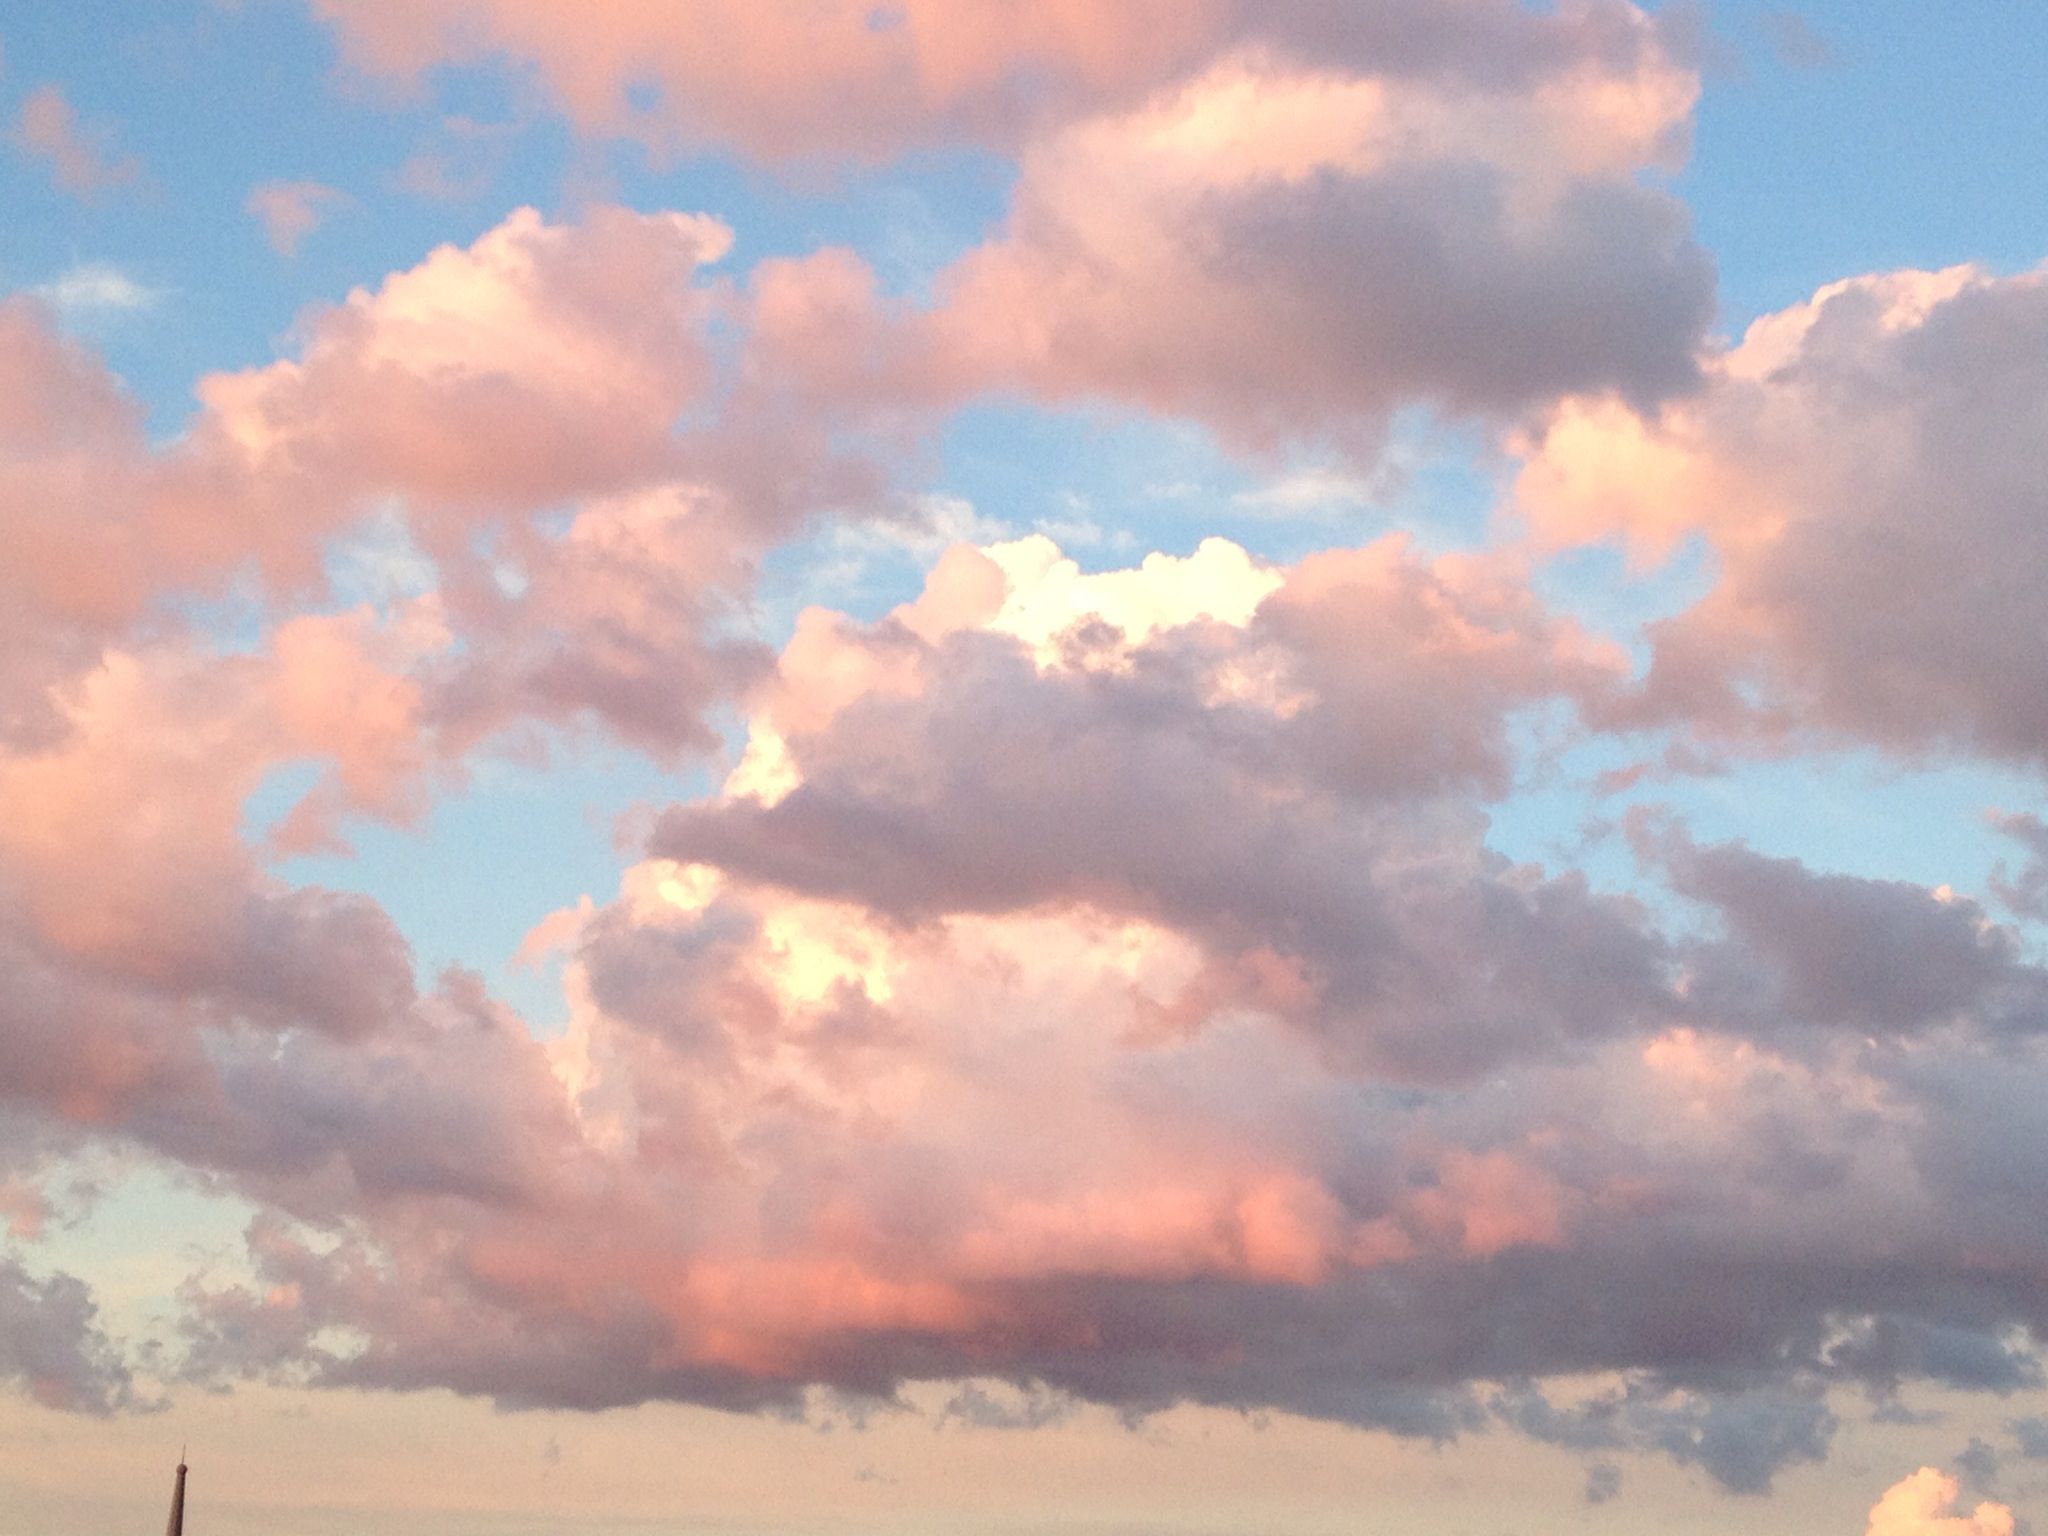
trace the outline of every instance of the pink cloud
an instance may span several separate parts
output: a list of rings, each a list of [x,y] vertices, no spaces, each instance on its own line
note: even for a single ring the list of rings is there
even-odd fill
[[[1041,111],[1041,92],[1058,101],[1138,91],[1189,61],[1218,32],[1222,8],[1213,5],[1056,3],[967,9],[919,0],[889,9],[843,0],[791,10],[699,4],[624,4],[570,26],[555,8],[522,0],[440,0],[401,11],[330,0],[320,6],[356,67],[409,79],[439,64],[501,54],[532,64],[563,111],[584,128],[666,141],[734,138],[765,156],[784,157],[824,149],[873,155],[950,132],[1007,134]],[[636,106],[637,90],[652,86],[659,94],[656,106]]]
[[[541,0],[438,0],[397,11],[352,0],[323,0],[318,9],[336,30],[352,65],[406,81],[444,65],[500,58],[531,69],[561,111],[584,130],[636,136],[658,145],[726,144],[772,160],[813,155],[879,157],[911,145],[962,138],[1003,145],[1079,114],[1128,106],[1239,50],[1356,69],[1376,60],[1392,74],[1455,80],[1513,79],[1526,88],[1591,61],[1626,78],[1672,51],[1662,31],[1634,5],[1588,0],[1547,15],[1497,0],[1385,0],[1349,9],[1337,25],[1324,6],[1209,0],[1180,4],[1072,0],[966,7],[925,0],[882,6],[843,0],[788,11],[704,3],[615,5],[572,26]],[[1656,109],[1639,89],[1569,86],[1608,127],[1653,121]]]
[[[137,990],[139,955],[27,929],[29,1009],[0,1027],[29,1043],[45,996],[92,1027],[29,1052],[39,1071],[8,1092],[230,1176],[271,1209],[251,1236],[260,1284],[189,1293],[194,1378],[308,1369],[323,1381],[593,1406],[667,1396],[744,1408],[796,1401],[812,1383],[886,1397],[903,1379],[992,1374],[1141,1411],[1178,1400],[1281,1407],[1440,1438],[1499,1418],[1575,1446],[1662,1448],[1744,1491],[1826,1448],[1831,1383],[1888,1391],[1922,1376],[2003,1390],[2039,1375],[1999,1330],[2029,1314],[2013,1284],[2040,1261],[2011,1160],[2042,1144],[2033,1026],[2001,1012],[2038,974],[1994,940],[1929,1010],[1901,977],[1843,992],[1830,960],[1946,921],[1941,899],[1765,866],[1741,849],[1664,849],[1681,892],[1725,911],[1730,940],[1659,934],[1641,909],[1488,855],[1478,833],[1500,722],[1527,700],[1606,688],[1612,669],[1489,568],[1424,563],[1395,543],[1272,569],[1221,548],[1086,574],[1033,543],[952,552],[922,597],[876,624],[811,614],[754,703],[752,758],[722,794],[671,816],[612,902],[582,902],[535,930],[564,957],[570,1030],[543,1043],[467,978],[382,999],[373,1028],[297,1027],[228,960]],[[389,641],[349,614],[298,629],[208,717],[163,684],[129,691],[121,728],[72,743],[64,782],[85,783],[166,734],[329,760],[342,788],[374,800],[405,778],[418,693],[361,676]],[[1420,778],[1378,760],[1419,687],[1453,743]],[[1581,1423],[1531,1389],[1503,1399],[1479,1383],[1606,1372],[1617,1382]],[[585,540],[627,550],[687,507],[599,509]],[[309,915],[308,953],[364,954],[328,897],[276,895]],[[1888,1012],[1944,1042],[1942,1071],[1871,1038]],[[1959,1117],[1993,1040],[2014,1111]],[[304,1242],[291,1222],[348,1215],[341,1247]],[[218,842],[172,862],[226,870]]]
[[[1369,454],[1394,410],[1412,403],[1510,419],[1565,394],[1600,391],[1645,404],[1688,390],[1712,297],[1711,263],[1692,241],[1679,205],[1635,180],[1685,122],[1697,84],[1669,60],[1582,61],[1556,81],[1469,81],[1388,71],[1351,75],[1253,53],[1229,58],[1137,107],[1075,120],[1028,143],[1008,219],[991,238],[939,273],[928,311],[888,299],[852,253],[831,250],[764,266],[753,276],[754,326],[764,362],[831,399],[927,404],[985,391],[1020,392],[1048,402],[1107,401],[1201,420],[1236,446],[1264,449],[1294,438],[1328,439]]]
[[[928,312],[889,299],[853,254],[830,250],[763,263],[752,279],[750,372],[812,403],[878,422],[994,391],[1059,402],[1104,400],[1201,419],[1240,447],[1311,436],[1370,451],[1394,411],[1414,402],[1509,419],[1570,392],[1611,391],[1642,405],[1688,389],[1712,300],[1712,272],[1675,200],[1642,184],[1641,171],[1680,159],[1699,80],[1684,52],[1645,12],[1600,0],[1547,12],[1486,0],[1428,7],[1383,0],[1333,28],[1315,7],[1072,3],[1025,7],[823,5],[792,13],[711,6],[628,6],[565,27],[557,11],[520,0],[449,0],[399,13],[336,1],[326,9],[356,64],[407,77],[443,62],[501,55],[528,62],[582,126],[669,142],[729,141],[770,156],[876,154],[932,138],[992,136],[1019,149],[1021,174],[1010,215],[993,237],[940,274]],[[632,106],[651,85],[668,87],[654,106]]]
[[[712,302],[693,279],[730,241],[725,227],[703,217],[596,210],[582,226],[549,226],[530,210],[517,213],[466,249],[443,247],[418,266],[302,319],[300,354],[275,364],[200,379],[202,410],[178,446],[155,452],[142,443],[138,413],[94,357],[58,337],[32,301],[7,300],[3,322],[17,339],[0,382],[0,427],[10,451],[0,466],[33,516],[13,571],[34,602],[104,622],[130,618],[151,589],[201,585],[253,561],[285,591],[312,585],[325,540],[366,518],[377,497],[398,497],[420,542],[440,551],[485,519],[518,519],[565,499],[669,479],[680,461],[674,421],[708,381],[701,328]],[[80,526],[106,529],[103,547],[78,536]],[[90,520],[65,513],[83,501],[98,504]]]
[[[706,381],[708,364],[697,332],[708,304],[691,282],[697,267],[724,254],[731,234],[710,218],[599,209],[581,229],[548,225],[529,209],[515,213],[467,249],[443,247],[414,268],[307,318],[300,357],[243,373],[209,375],[199,383],[206,446],[273,495],[291,494],[306,504],[300,515],[338,522],[374,493],[398,493],[430,509],[530,509],[573,496],[660,477],[672,454],[672,423]]]
[[[1777,746],[1822,734],[1871,740],[1908,755],[1952,748],[2036,764],[2048,757],[2048,677],[2041,671],[2030,573],[2047,557],[2034,489],[2043,471],[2038,420],[2048,395],[2048,284],[2038,272],[2006,277],[1960,268],[1848,278],[1752,326],[1741,343],[1710,363],[1706,389],[1648,422],[1603,402],[1569,406],[1530,452],[1516,495],[1538,538],[1560,545],[1614,539],[1651,564],[1689,536],[1705,540],[1719,560],[1718,585],[1694,608],[1654,629],[1655,660],[1639,702],[1619,719],[1688,719],[1707,734]]]
[[[336,189],[314,181],[278,181],[262,183],[251,190],[244,209],[259,222],[269,243],[280,256],[294,256],[303,240],[321,225],[332,211],[347,206],[351,199]]]
[[[120,155],[111,148],[111,132],[104,127],[83,125],[61,87],[46,83],[23,100],[12,138],[28,154],[46,162],[60,188],[88,199],[112,188],[136,182],[141,173],[140,162],[131,156]]]
[[[676,425],[712,379],[705,330],[717,301],[698,274],[724,251],[730,233],[708,218],[596,209],[581,225],[550,225],[522,211],[466,249],[443,247],[414,268],[303,317],[296,354],[277,363],[200,380],[201,410],[178,441],[158,449],[144,439],[140,413],[95,356],[57,335],[51,315],[29,298],[0,303],[0,331],[13,338],[0,369],[0,487],[18,514],[0,587],[8,596],[0,723],[16,735],[55,727],[48,692],[173,594],[211,593],[254,572],[278,599],[319,591],[334,544],[390,518],[441,570],[451,620],[510,635],[513,612],[547,616],[561,656],[547,665],[484,646],[503,679],[415,678],[435,695],[415,714],[463,716],[468,743],[532,703],[545,719],[599,719],[663,750],[706,739],[693,711],[745,671],[742,657],[713,661],[699,633],[745,585],[753,552],[804,515],[821,452],[771,420],[693,443]],[[524,599],[515,603],[490,590],[473,539],[493,527],[527,567]],[[527,525],[556,505],[609,494],[618,499],[554,539]],[[662,696],[654,671],[665,662],[701,670],[706,681],[689,699]],[[697,584],[699,597],[671,608],[647,587],[659,580]],[[699,510],[625,527],[627,506]],[[625,672],[640,668],[637,703]]]

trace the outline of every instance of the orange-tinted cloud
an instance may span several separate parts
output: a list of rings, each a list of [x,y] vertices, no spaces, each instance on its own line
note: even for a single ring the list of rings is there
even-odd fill
[[[590,1406],[668,1396],[744,1408],[796,1401],[813,1383],[886,1396],[905,1378],[992,1373],[1140,1411],[1177,1400],[1273,1406],[1440,1438],[1497,1418],[1579,1449],[1659,1449],[1745,1492],[1828,1445],[1827,1386],[1934,1379],[2003,1390],[2039,1379],[2039,1363],[2007,1336],[2039,1247],[2006,1165],[2048,1139],[2023,1097],[2039,1082],[2040,977],[1974,908],[1686,844],[1657,849],[1682,893],[1720,910],[1731,938],[1660,933],[1645,909],[1486,853],[1475,799],[1495,779],[1502,721],[1534,698],[1599,698],[1616,666],[1484,564],[1426,563],[1396,542],[1274,569],[1225,546],[1088,574],[1031,540],[948,554],[919,598],[875,624],[812,612],[755,698],[749,751],[722,793],[670,814],[616,896],[546,917],[533,944],[564,956],[569,1032],[537,1042],[472,991],[401,1005],[364,1041],[309,1036],[275,1066],[232,1055],[217,1116],[130,1124],[290,1210],[352,1210],[356,1237],[329,1251],[267,1217],[253,1251],[264,1284],[192,1294],[195,1375],[312,1369],[324,1380]],[[1846,990],[1835,960],[1837,956],[1963,940],[1934,1005],[1924,977],[1872,974]],[[1479,1382],[1616,1372],[1614,1388],[1579,1409]],[[1978,1071],[1996,1071],[2015,1104],[1977,1131]],[[1944,1043],[1903,1065],[1877,1031]],[[318,1073],[325,1109],[306,1130],[294,1119]],[[405,1096],[376,1088],[402,1062],[418,1067]],[[590,535],[635,538],[646,508]],[[362,1337],[361,1352],[327,1353],[330,1327]],[[1424,718],[1444,741],[1433,755],[1410,744]],[[489,1068],[438,1076],[456,1051]]]
[[[1960,1489],[1956,1479],[1931,1466],[1922,1468],[1887,1491],[1870,1513],[1866,1536],[2012,1536],[2017,1529],[2016,1517],[2010,1507],[1984,1500],[1971,1513],[1961,1512]]]

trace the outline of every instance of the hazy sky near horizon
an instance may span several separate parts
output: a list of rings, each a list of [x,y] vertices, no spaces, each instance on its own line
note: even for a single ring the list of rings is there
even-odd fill
[[[2048,14],[2034,5],[1464,0],[81,0],[0,0],[0,1536],[79,1536],[161,1519],[177,1445],[192,1444],[191,1525],[204,1533],[1299,1533],[2007,1536],[2048,1529],[2048,236]]]

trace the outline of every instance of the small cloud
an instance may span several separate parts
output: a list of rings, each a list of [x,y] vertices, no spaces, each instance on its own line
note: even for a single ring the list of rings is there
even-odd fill
[[[70,316],[131,312],[152,308],[162,299],[164,290],[141,284],[111,263],[93,262],[78,264],[51,281],[37,286],[32,292],[61,313]]]
[[[315,181],[269,181],[253,188],[244,204],[245,211],[259,221],[271,246],[280,256],[294,257],[301,242],[325,220],[329,212],[349,205],[353,200],[339,190]]]
[[[1834,51],[1829,43],[1802,14],[1791,9],[1764,13],[1760,23],[1766,40],[1779,63],[1795,70],[1820,70],[1834,62]]]
[[[1017,1384],[968,1381],[940,1408],[936,1429],[953,1422],[975,1428],[1008,1430],[1037,1429],[1061,1423],[1070,1417],[1076,1408],[1072,1398],[1040,1383]]]
[[[1972,1436],[1964,1450],[1954,1456],[1954,1462],[1966,1489],[1988,1493],[1996,1490],[2000,1471],[2000,1456],[1993,1446],[1980,1437]]]
[[[1609,1462],[1598,1462],[1588,1467],[1584,1496],[1587,1503],[1593,1505],[1603,1504],[1611,1500],[1619,1493],[1622,1483],[1622,1474],[1619,1467]]]
[[[836,530],[830,539],[834,549],[857,558],[902,552],[927,563],[955,544],[987,545],[1016,536],[1008,523],[982,515],[969,499],[943,493],[929,493],[910,498],[908,517]]]
[[[1033,531],[1044,534],[1065,549],[1100,546],[1104,543],[1107,536],[1101,525],[1090,518],[1042,518],[1034,522]]]
[[[1325,465],[1296,471],[1266,486],[1236,494],[1231,500],[1239,507],[1273,515],[1300,516],[1324,514],[1338,509],[1369,505],[1379,499],[1379,492],[1371,481]]]
[[[47,162],[59,188],[88,199],[107,189],[139,180],[141,165],[134,157],[113,152],[111,128],[81,124],[72,105],[58,86],[49,83],[32,92],[22,103],[12,140],[29,154]]]
[[[395,177],[399,189],[414,196],[435,201],[454,202],[471,201],[483,195],[495,180],[520,125],[516,123],[484,123],[458,114],[442,120],[439,143],[416,152],[401,165]]]

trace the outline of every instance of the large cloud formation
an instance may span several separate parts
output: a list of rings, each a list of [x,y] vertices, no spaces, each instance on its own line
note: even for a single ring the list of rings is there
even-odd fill
[[[581,127],[780,160],[967,140],[1017,154],[1012,207],[915,300],[886,292],[858,254],[829,248],[720,277],[735,241],[715,217],[601,207],[564,221],[526,210],[305,315],[284,358],[203,378],[185,430],[155,443],[119,382],[34,299],[0,301],[0,973],[0,1211],[33,1230],[40,1174],[70,1150],[113,1143],[197,1172],[256,1204],[247,1277],[188,1284],[178,1375],[209,1384],[251,1375],[591,1408],[663,1398],[750,1409],[962,1378],[957,1413],[1042,1421],[1076,1398],[1139,1415],[1180,1402],[1281,1409],[1440,1440],[1495,1425],[1593,1457],[1650,1449],[1744,1493],[1824,1454],[1851,1392],[1885,1407],[1918,1382],[2003,1394],[2041,1386],[2048,1231],[2048,979],[2023,926],[2042,912],[2039,819],[2000,822],[2030,857],[1989,887],[2019,927],[1950,889],[1835,874],[1650,813],[1628,822],[1632,882],[1504,858],[1488,823],[1560,739],[1683,723],[1729,747],[1853,739],[2041,765],[2041,280],[1966,270],[1853,278],[1713,349],[1711,266],[1655,174],[1680,156],[1698,79],[1668,28],[1626,3],[1579,3],[614,5],[594,20],[523,0],[325,5],[354,62],[403,77],[485,54],[519,58]],[[1044,537],[948,549],[915,598],[876,618],[815,607],[766,637],[747,606],[763,555],[827,518],[888,517],[951,409],[997,395],[1190,417],[1249,454],[1310,438],[1365,456],[1407,407],[1479,417],[1520,443],[1530,546],[1436,555],[1397,535],[1271,564],[1224,540],[1088,574]],[[368,896],[277,879],[272,854],[342,849],[356,820],[414,821],[483,754],[592,731],[668,764],[717,753],[730,709],[745,741],[721,787],[653,816],[614,899],[536,913],[528,957],[560,961],[572,1025],[544,1040],[469,971],[420,980],[406,935]],[[1644,561],[1696,536],[1718,557],[1711,595],[1650,634],[1651,668],[1540,598],[1545,552],[1616,537]],[[79,1283],[0,1261],[0,1371],[54,1404],[105,1410],[135,1394]],[[1871,1531],[2009,1532],[1925,1471],[1885,1496]],[[244,823],[283,768],[311,784],[260,836]],[[227,637],[192,602],[242,600]]]
[[[146,1129],[197,1161],[238,1159],[277,1211],[253,1235],[263,1285],[192,1293],[193,1372],[305,1371],[325,1383],[454,1387],[514,1402],[596,1406],[662,1396],[743,1408],[797,1400],[813,1385],[886,1396],[907,1379],[996,1376],[1142,1412],[1180,1401],[1281,1408],[1442,1439],[1497,1421],[1578,1450],[1659,1449],[1745,1492],[1828,1447],[1835,1385],[1886,1397],[1922,1379],[2003,1393],[2039,1383],[2038,1201],[2008,1170],[2035,1133],[2044,979],[1979,909],[1934,892],[1817,876],[1790,862],[1646,831],[1644,855],[1718,923],[1677,932],[1636,903],[1487,853],[1480,805],[1503,784],[1506,722],[1545,699],[1594,707],[1616,683],[1617,659],[1472,561],[1426,562],[1396,541],[1271,569],[1216,541],[1189,558],[1087,577],[1039,540],[948,554],[917,601],[874,624],[807,614],[753,711],[750,749],[723,793],[667,815],[615,903],[566,911],[536,929],[535,948],[566,948],[573,1030],[539,1045],[470,989],[406,1007],[363,1049],[306,1038],[223,1076],[218,1119]],[[1956,956],[1936,977],[1857,969],[1905,934]],[[1552,1400],[1545,1381],[1605,1379],[1592,1399]],[[1437,749],[1407,747],[1422,709]]]

